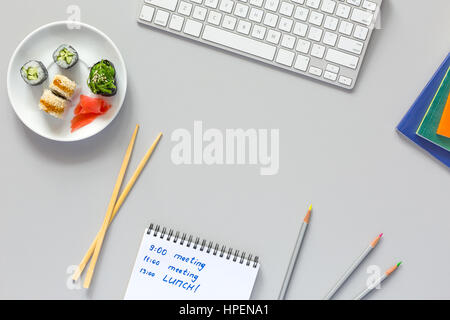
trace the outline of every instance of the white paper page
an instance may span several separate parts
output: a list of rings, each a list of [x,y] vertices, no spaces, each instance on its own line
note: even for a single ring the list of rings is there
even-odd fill
[[[240,258],[233,262],[233,256],[227,261],[227,251],[222,258],[219,251],[215,256],[212,248],[209,254],[206,247],[202,252],[200,243],[195,250],[193,242],[188,248],[186,239],[182,246],[179,238],[175,244],[173,235],[171,240],[167,240],[167,235],[161,240],[159,232],[156,237],[153,229],[148,235],[146,230],[140,247],[124,299],[139,300],[198,300],[202,299],[207,300],[226,299],[249,300],[259,268],[259,263],[255,268],[253,260],[248,267],[246,258],[241,265]]]

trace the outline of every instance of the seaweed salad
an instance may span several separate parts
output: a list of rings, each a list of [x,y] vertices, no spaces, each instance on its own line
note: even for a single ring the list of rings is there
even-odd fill
[[[106,60],[102,60],[97,63],[91,68],[88,81],[88,85],[93,94],[98,94],[104,96],[113,96],[117,93],[116,72],[114,66],[110,61]]]

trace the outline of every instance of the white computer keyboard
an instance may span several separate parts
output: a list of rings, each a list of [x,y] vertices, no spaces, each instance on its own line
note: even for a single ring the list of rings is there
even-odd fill
[[[173,0],[145,0],[140,10],[138,21],[151,26],[255,59],[288,70],[348,89],[353,88],[361,66],[382,0]]]

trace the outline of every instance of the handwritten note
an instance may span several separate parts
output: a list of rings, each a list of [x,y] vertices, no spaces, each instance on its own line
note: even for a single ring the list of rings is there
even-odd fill
[[[246,259],[241,263],[240,257],[233,261],[234,255],[227,259],[227,252],[221,257],[219,252],[214,256],[212,248],[208,254],[207,247],[200,251],[201,245],[196,245],[185,240],[183,244],[179,238],[175,243],[173,235],[169,241],[166,235],[161,238],[161,234],[146,230],[141,244],[124,299],[143,300],[161,300],[166,299],[179,300],[184,299],[191,300],[204,299],[208,300],[223,299],[249,299],[254,285],[259,268],[259,263],[255,268],[253,262]]]

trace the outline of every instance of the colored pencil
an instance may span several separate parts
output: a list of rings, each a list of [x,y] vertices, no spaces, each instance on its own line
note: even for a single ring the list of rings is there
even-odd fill
[[[353,299],[356,300],[360,300],[362,299],[368,294],[372,291],[380,284],[390,276],[402,263],[403,262],[399,262],[399,263],[389,269],[380,277],[378,281],[377,281],[372,285],[368,287],[357,296]]]
[[[127,184],[124,190],[119,197],[115,205],[109,224],[111,224],[117,213],[120,209],[123,203],[127,197],[148,161],[156,147],[162,137],[162,133],[160,133],[142,160],[133,174],[130,180]],[[94,252],[100,233],[99,232],[90,246],[78,267],[72,278],[75,282],[80,277],[88,262]]]
[[[354,262],[347,270],[335,285],[328,293],[325,297],[324,299],[327,300],[331,299],[340,288],[351,275],[364,260],[376,246],[383,235],[382,233],[374,239],[370,244]]]
[[[291,257],[285,277],[277,300],[284,300],[292,275],[301,247],[305,234],[307,227],[308,227],[312,210],[312,206],[310,206],[304,219],[302,223],[293,253]]]

